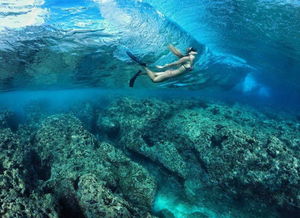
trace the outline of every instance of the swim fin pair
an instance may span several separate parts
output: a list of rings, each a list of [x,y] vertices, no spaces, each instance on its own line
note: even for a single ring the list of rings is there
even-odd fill
[[[126,52],[127,54],[133,61],[142,66],[145,67],[147,66],[147,64],[138,59],[138,58],[131,53],[131,52],[128,51]],[[137,78],[142,72],[140,69],[136,74],[135,73],[131,79],[130,79],[129,83],[129,87],[133,87],[136,79],[137,79]]]

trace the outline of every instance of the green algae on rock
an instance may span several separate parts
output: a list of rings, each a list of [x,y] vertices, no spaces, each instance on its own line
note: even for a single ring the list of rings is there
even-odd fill
[[[121,98],[112,101],[110,105],[99,105],[99,102],[80,102],[75,106],[61,110],[62,114],[48,112],[38,104],[31,106],[24,123],[12,126],[6,122],[12,113],[0,113],[0,146],[2,150],[0,156],[1,216],[6,217],[24,216],[29,217],[64,217],[68,216],[87,217],[152,217],[155,213],[162,217],[185,215],[199,217],[204,217],[209,214],[217,214],[221,216],[266,217],[280,217],[276,210],[287,212],[299,211],[299,157],[300,127],[296,118],[274,115],[269,111],[265,113],[240,105],[228,105],[220,103],[212,103],[195,100],[168,100]],[[179,194],[178,201],[169,199],[173,204],[171,208],[164,204],[160,211],[153,211],[153,205],[160,195],[166,199],[175,197]],[[180,212],[180,202],[188,208],[202,208],[205,213],[200,210]],[[198,206],[189,207],[189,202]],[[222,201],[222,205],[215,204]]]
[[[16,114],[14,112],[7,110],[3,111],[0,111],[0,128],[9,128],[13,130],[16,130],[17,128],[18,123],[17,120]]]
[[[31,180],[34,176],[31,171],[29,160],[27,159],[29,151],[20,142],[18,135],[11,132],[11,130],[6,128],[7,129],[0,129],[0,146],[1,150],[0,157],[0,213],[1,217],[58,217],[58,215],[55,209],[57,208],[53,197],[51,194],[41,192],[37,186]]]
[[[37,132],[36,137],[36,141],[37,151],[40,156],[42,161],[46,161],[51,163],[51,177],[48,184],[60,185],[60,180],[69,180],[77,187],[82,175],[89,174],[93,175],[107,187],[120,193],[127,200],[129,205],[133,208],[138,208],[139,213],[147,213],[151,207],[156,189],[156,185],[154,180],[147,171],[137,164],[131,161],[118,149],[107,143],[99,143],[94,136],[85,130],[78,119],[71,115],[53,115],[43,121],[41,127]],[[77,198],[77,192],[75,188],[73,196]]]
[[[33,217],[57,217],[61,216],[94,217],[151,217],[150,213],[156,189],[156,183],[146,170],[126,157],[121,151],[109,144],[100,142],[91,134],[83,128],[82,123],[72,115],[59,114],[48,117],[28,127],[21,125],[17,133],[12,133],[10,129],[0,129],[0,146],[2,150],[0,157],[1,165],[0,177],[1,181],[1,208],[0,212],[3,217],[16,217],[20,216]],[[35,133],[27,136],[28,131],[35,131]]]
[[[120,127],[120,137],[115,138],[115,143],[125,147],[131,153],[140,155],[146,159],[150,159],[154,163],[167,169],[170,173],[183,179],[186,189],[186,194],[191,194],[191,199],[197,196],[197,192],[202,192],[208,187],[214,187],[219,188],[233,198],[260,199],[261,203],[276,206],[280,208],[292,207],[300,205],[299,197],[300,179],[299,150],[296,149],[297,144],[292,147],[285,142],[290,141],[286,136],[295,141],[300,138],[299,131],[293,121],[287,122],[284,118],[275,120],[270,119],[263,113],[237,105],[228,106],[220,104],[208,103],[204,107],[192,101],[176,101],[143,100],[123,98],[112,103],[104,113],[105,119],[117,120]],[[278,124],[284,126],[284,134],[277,128]],[[105,126],[101,125],[100,134],[106,133]]]

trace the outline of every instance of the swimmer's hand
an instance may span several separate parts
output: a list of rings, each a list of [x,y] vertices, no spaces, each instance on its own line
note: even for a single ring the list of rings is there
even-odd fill
[[[157,65],[156,64],[156,68],[161,69],[165,68],[165,66]]]

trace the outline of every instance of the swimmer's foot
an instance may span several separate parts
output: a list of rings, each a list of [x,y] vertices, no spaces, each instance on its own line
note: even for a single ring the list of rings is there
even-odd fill
[[[129,83],[129,87],[133,87],[136,79],[138,79],[136,78],[142,74],[142,71],[140,70],[135,74],[134,75],[130,80]]]

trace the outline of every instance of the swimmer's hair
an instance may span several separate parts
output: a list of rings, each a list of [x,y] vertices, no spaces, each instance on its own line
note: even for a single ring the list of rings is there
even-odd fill
[[[188,47],[190,48],[187,48],[187,54],[189,54],[191,52],[196,52],[198,51],[194,48],[192,47]]]

